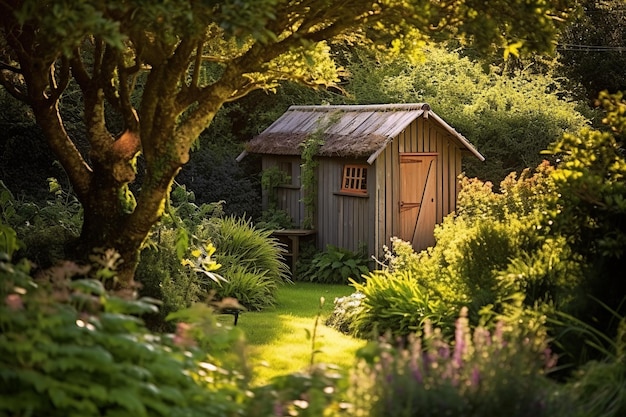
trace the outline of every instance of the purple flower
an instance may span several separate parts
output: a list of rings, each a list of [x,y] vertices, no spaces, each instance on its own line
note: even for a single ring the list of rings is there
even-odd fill
[[[480,382],[480,372],[478,368],[478,367],[475,366],[472,370],[472,372],[470,378],[470,382],[471,386],[478,387],[478,386]]]
[[[414,354],[411,358],[410,363],[409,363],[413,379],[419,383],[422,383],[423,380],[422,373],[417,362],[415,355]]]

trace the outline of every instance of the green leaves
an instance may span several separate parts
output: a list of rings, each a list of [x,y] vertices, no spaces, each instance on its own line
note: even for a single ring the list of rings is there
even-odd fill
[[[348,283],[350,279],[357,281],[361,281],[363,275],[369,273],[369,260],[362,253],[357,253],[329,244],[324,252],[317,252],[306,269],[299,278],[301,280],[308,280],[312,282],[329,283]]]
[[[211,376],[216,382],[214,389],[208,392],[201,384],[202,378],[193,379],[190,374],[197,370],[196,362],[171,343],[167,336],[148,334],[141,320],[130,314],[156,311],[153,299],[123,300],[106,294],[100,283],[87,280],[70,281],[57,276],[53,284],[40,279],[35,285],[17,269],[0,263],[0,378],[0,415],[93,416],[97,415],[151,417],[224,415],[219,410],[234,410],[242,405],[232,402],[231,392],[237,390],[234,380],[217,372]],[[72,292],[93,298],[89,305],[75,302],[76,297],[68,297]]]
[[[351,281],[356,290],[364,296],[361,302],[361,309],[355,316],[352,326],[358,335],[365,337],[371,337],[388,332],[395,336],[405,336],[421,329],[426,320],[430,320],[434,323],[445,323],[444,318],[455,311],[443,300],[430,298],[428,290],[421,285],[411,272],[399,270],[393,273],[385,271],[375,271],[368,275],[366,281],[362,283]]]

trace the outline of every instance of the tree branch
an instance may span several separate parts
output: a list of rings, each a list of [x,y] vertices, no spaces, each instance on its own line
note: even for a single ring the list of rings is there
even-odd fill
[[[10,95],[22,102],[28,104],[32,103],[29,96],[18,88],[18,83],[14,81],[16,77],[21,77],[16,73],[11,74],[13,79],[13,80],[9,79],[9,76],[7,76],[6,71],[2,71],[0,67],[0,83],[6,90]]]
[[[53,64],[50,68],[49,75],[49,80],[51,91],[50,95],[48,99],[51,104],[59,100],[60,96],[65,90],[69,84],[70,78],[70,66],[68,58],[61,58],[60,76],[58,82],[55,76],[55,68]]]
[[[117,68],[122,67],[118,72],[119,76],[119,100],[122,116],[127,129],[137,134],[139,130],[139,121],[137,113],[131,103],[131,93],[132,89],[131,84],[132,84],[129,80],[129,73],[124,66],[123,60],[120,56]]]
[[[193,73],[192,75],[191,86],[196,88],[199,87],[199,81],[203,57],[202,54],[204,42],[204,39],[200,39],[198,43],[196,50],[196,57],[195,57]]]
[[[76,48],[70,60],[71,71],[74,78],[83,92],[84,91],[87,91],[89,86],[91,82],[91,79],[87,71],[81,58],[81,48]]]

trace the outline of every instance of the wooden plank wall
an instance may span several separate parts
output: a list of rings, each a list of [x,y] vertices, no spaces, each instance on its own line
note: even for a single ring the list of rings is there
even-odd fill
[[[452,140],[449,132],[430,120],[420,117],[413,122],[397,137],[379,157],[375,163],[377,176],[376,189],[377,200],[375,206],[375,216],[378,222],[379,226],[376,232],[374,255],[380,259],[383,254],[383,245],[390,246],[390,239],[399,232],[399,192],[400,186],[399,153],[436,153],[438,157],[437,172],[437,185],[438,189],[436,215],[437,223],[442,222],[445,216],[456,209],[456,200],[458,193],[458,177],[461,172],[461,150]]]
[[[368,196],[355,196],[339,194],[342,178],[344,164],[367,164],[362,160],[353,160],[334,158],[320,158],[320,163],[318,167],[318,186],[319,190],[317,204],[317,239],[318,247],[321,251],[329,244],[355,251],[359,250],[361,245],[367,245],[369,252],[375,247],[374,233],[375,229],[375,223],[373,213],[375,174],[373,167],[368,168]]]
[[[285,187],[277,187],[278,208],[287,212],[292,218],[296,228],[301,227],[304,216],[304,206],[301,204],[302,194],[300,187],[300,179],[301,165],[300,158],[275,156],[271,155],[267,155],[262,158],[262,169],[265,170],[278,165],[281,162],[287,162],[291,163],[292,174],[291,177],[291,186]],[[263,189],[263,209],[267,209],[267,192]]]

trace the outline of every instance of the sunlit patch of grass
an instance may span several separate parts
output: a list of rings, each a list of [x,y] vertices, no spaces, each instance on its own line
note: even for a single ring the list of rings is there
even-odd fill
[[[356,350],[364,345],[365,341],[350,337],[324,325],[323,320],[331,313],[335,297],[341,297],[352,293],[355,289],[346,285],[333,285],[297,283],[293,285],[286,285],[278,289],[276,307],[262,312],[246,312],[242,314],[238,325],[245,333],[249,348],[249,359],[254,373],[254,385],[262,385],[273,377],[304,370],[310,365],[312,352],[316,351],[313,359],[315,363],[324,363],[337,365],[340,369],[348,369],[353,363]],[[311,336],[315,328],[316,317],[320,311],[320,297],[324,297],[325,301],[321,309],[321,318],[317,326],[314,347]]]

